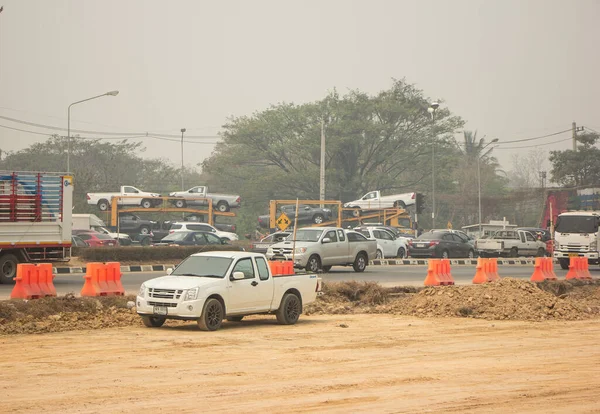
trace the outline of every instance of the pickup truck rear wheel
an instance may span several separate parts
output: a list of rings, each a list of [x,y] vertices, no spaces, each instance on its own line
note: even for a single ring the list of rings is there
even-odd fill
[[[512,247],[509,253],[509,256],[515,258],[513,257],[518,257],[518,248],[516,247]]]
[[[544,248],[540,247],[541,248],[538,248],[537,252],[536,257],[544,257],[546,256],[546,252]]]
[[[146,315],[142,315],[142,320],[143,324],[147,327],[160,327],[164,324],[166,320],[165,318]]]
[[[109,204],[108,200],[104,199],[102,199],[98,201],[97,205],[99,209],[99,210],[104,211],[108,210],[109,206]]]
[[[470,249],[472,250],[469,250],[468,254],[468,258],[471,259],[473,259],[475,257],[475,253],[474,250]]]
[[[352,211],[352,215],[355,217],[360,217],[361,213],[361,211],[359,207],[354,206],[351,208],[355,208],[356,209]]]
[[[394,207],[402,209],[406,209],[406,204],[402,201],[397,201],[394,203]]]
[[[141,206],[146,209],[147,209],[152,207],[152,201],[148,199],[143,199],[141,202]]]
[[[321,269],[321,261],[318,255],[311,255],[307,263],[306,268],[307,271],[312,273],[317,272]]]
[[[16,277],[17,267],[19,260],[16,255],[10,254],[5,254],[0,257],[0,284],[10,284],[14,283],[13,278]]]
[[[356,256],[355,260],[353,264],[353,268],[355,272],[362,272],[366,269],[367,263],[367,258],[364,253],[360,253]]]
[[[186,202],[183,200],[176,200],[174,204],[176,205],[174,206],[178,208],[182,208],[186,207]]]
[[[221,327],[222,321],[224,316],[223,307],[220,301],[214,298],[209,298],[205,303],[201,316],[198,321],[198,325],[200,330],[207,331],[215,331]]]
[[[288,325],[295,324],[299,318],[302,311],[302,305],[300,299],[296,294],[290,293],[286,293],[283,297],[279,308],[276,312],[277,321],[281,324]]]
[[[220,212],[226,212],[230,210],[228,203],[225,201],[219,201],[217,205],[217,210]]]

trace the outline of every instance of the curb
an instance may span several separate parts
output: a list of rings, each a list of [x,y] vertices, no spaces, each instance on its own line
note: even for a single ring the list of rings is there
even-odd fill
[[[176,265],[167,264],[162,265],[140,265],[120,266],[121,272],[143,272],[164,271],[168,268],[174,268]],[[53,274],[65,274],[82,273],[86,273],[86,267],[53,267]]]

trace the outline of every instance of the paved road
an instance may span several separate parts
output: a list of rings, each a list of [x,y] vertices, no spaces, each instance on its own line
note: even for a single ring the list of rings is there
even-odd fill
[[[396,266],[369,266],[364,273],[356,273],[350,268],[334,267],[331,272],[321,275],[324,281],[370,281],[377,282],[385,286],[422,286],[427,272],[426,266],[409,265],[400,265]],[[83,285],[83,274],[73,274],[71,275],[57,275],[54,282],[58,294],[63,295],[70,292],[78,295]],[[127,294],[136,294],[143,281],[166,274],[162,272],[132,272],[123,274],[122,282]],[[533,266],[499,266],[499,276],[504,277],[509,277],[529,279],[533,270]],[[470,284],[475,273],[475,266],[469,265],[453,266],[452,275],[457,285]],[[0,299],[9,299],[12,285],[0,285]],[[554,270],[559,279],[564,279],[567,272],[559,268]],[[591,271],[593,277],[600,277],[600,269],[594,267]]]

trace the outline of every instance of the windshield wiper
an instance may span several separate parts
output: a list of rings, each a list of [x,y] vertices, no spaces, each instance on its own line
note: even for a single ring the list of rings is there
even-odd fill
[[[190,273],[184,273],[182,274],[170,274],[173,276],[183,276],[202,277],[220,278],[224,278],[223,277],[222,275],[205,275]]]

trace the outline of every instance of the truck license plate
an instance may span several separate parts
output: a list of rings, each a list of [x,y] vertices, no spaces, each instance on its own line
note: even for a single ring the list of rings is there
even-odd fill
[[[153,312],[157,315],[167,315],[168,311],[168,308],[164,306],[154,306]]]
[[[578,254],[576,253],[569,253],[568,256],[571,257],[578,257]]]

